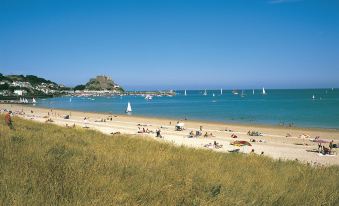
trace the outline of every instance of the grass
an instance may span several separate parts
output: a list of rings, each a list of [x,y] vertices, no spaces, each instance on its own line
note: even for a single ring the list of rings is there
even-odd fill
[[[16,118],[15,123],[16,131],[11,131],[1,120],[0,127],[0,205],[339,205],[339,167],[313,167],[293,161],[275,161],[271,159],[254,155],[226,154],[175,146],[150,140],[123,135],[117,136],[109,136],[91,130],[63,128],[55,125],[37,123]]]

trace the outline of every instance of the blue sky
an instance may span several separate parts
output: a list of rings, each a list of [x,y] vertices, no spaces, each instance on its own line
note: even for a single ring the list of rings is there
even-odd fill
[[[335,0],[156,0],[91,0],[0,0],[0,72],[6,74],[34,74],[71,86],[86,82],[90,78],[99,74],[109,75],[118,83],[129,89],[179,89],[224,88],[228,89],[239,88],[294,88],[339,87],[339,1]]]

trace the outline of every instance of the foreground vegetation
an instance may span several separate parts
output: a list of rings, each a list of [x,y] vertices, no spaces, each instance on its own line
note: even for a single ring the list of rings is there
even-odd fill
[[[150,140],[121,135],[109,136],[91,130],[62,128],[54,125],[36,123],[15,118],[16,131],[9,130],[1,120],[0,127],[0,205],[339,205],[339,167],[312,167],[293,161],[274,161],[270,159],[253,155],[229,154],[216,153],[211,151],[190,149],[183,147],[176,147]]]

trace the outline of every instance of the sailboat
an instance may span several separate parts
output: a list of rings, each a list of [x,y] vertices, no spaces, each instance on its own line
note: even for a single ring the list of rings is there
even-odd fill
[[[314,100],[315,99],[315,95],[313,93],[312,99]]]
[[[221,87],[220,94],[221,95],[223,95],[223,89]]]
[[[35,98],[33,98],[32,101],[33,104],[37,103],[36,102]]]
[[[203,94],[205,96],[207,96],[207,93],[206,88]]]
[[[72,102],[72,96],[69,100],[69,102]]]
[[[241,96],[242,97],[244,97],[244,91],[242,89]]]
[[[253,90],[253,96],[255,93],[254,88]]]
[[[212,96],[215,97],[215,96],[214,92]]]
[[[263,86],[262,93],[264,95],[266,95],[266,92]]]
[[[187,96],[187,93],[185,89],[184,94],[184,96]]]
[[[131,113],[132,111],[131,105],[130,102],[128,102],[126,110],[126,113]]]

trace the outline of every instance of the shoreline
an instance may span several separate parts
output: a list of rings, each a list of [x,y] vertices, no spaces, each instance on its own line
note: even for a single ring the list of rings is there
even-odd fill
[[[265,155],[274,159],[293,160],[297,159],[302,162],[314,164],[327,165],[339,165],[339,156],[321,156],[314,151],[317,147],[317,143],[311,142],[309,138],[314,138],[319,135],[321,139],[329,139],[334,140],[334,143],[339,143],[339,131],[327,129],[302,128],[296,127],[284,127],[265,125],[259,125],[229,124],[217,122],[211,122],[187,120],[180,121],[185,123],[185,131],[175,131],[174,126],[178,120],[167,118],[162,118],[128,115],[124,115],[94,112],[87,112],[72,110],[46,108],[29,105],[9,105],[0,105],[1,109],[6,109],[19,112],[23,110],[25,114],[17,116],[24,118],[40,122],[45,122],[49,118],[53,119],[53,123],[62,126],[73,126],[82,127],[87,126],[91,129],[97,130],[106,134],[113,134],[117,132],[125,134],[138,135],[135,137],[144,137],[171,143],[175,145],[191,147],[201,149],[211,149],[220,152],[228,152],[235,149],[240,149],[240,152],[248,154],[253,148],[255,154],[259,154],[263,151]],[[252,138],[256,142],[251,142],[252,146],[239,148],[229,144],[236,140],[244,140],[250,142]],[[203,136],[191,138],[188,138],[190,131],[197,132],[202,125],[202,133],[213,133],[205,139]],[[224,146],[218,149],[205,146],[215,141]],[[263,134],[262,136],[248,136],[247,131],[257,131]],[[156,138],[155,131],[161,129],[161,134],[165,138]],[[150,133],[137,133],[144,128],[153,132]],[[64,115],[70,115],[70,119],[64,119]],[[234,134],[238,138],[231,138]],[[89,117],[85,121],[84,117]],[[291,134],[287,138],[286,134]]]

